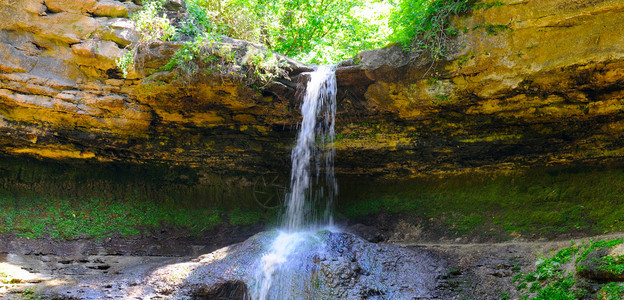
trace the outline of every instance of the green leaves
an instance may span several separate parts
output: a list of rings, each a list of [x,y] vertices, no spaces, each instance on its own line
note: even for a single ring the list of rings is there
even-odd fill
[[[176,31],[175,27],[171,25],[170,21],[162,11],[162,1],[155,0],[151,1],[146,1],[144,4],[143,9],[132,16],[132,20],[135,21],[137,31],[141,34],[142,41],[147,42],[157,40],[170,41],[176,39]]]
[[[444,55],[446,50],[446,43],[449,38],[457,33],[456,29],[450,27],[450,16],[462,14],[470,9],[475,0],[398,0],[400,1],[390,17],[390,26],[395,30],[390,37],[391,41],[398,43],[407,49],[413,51],[423,51],[428,52],[433,59],[437,59]]]
[[[189,46],[207,40],[213,40],[225,36],[261,44],[269,50],[281,53],[303,62],[318,64],[331,64],[354,57],[359,52],[384,46],[389,42],[398,42],[410,51],[427,51],[434,60],[444,55],[447,40],[458,32],[450,25],[448,17],[466,12],[476,0],[398,0],[394,1],[372,0],[186,0],[188,13],[182,20],[171,20],[163,13],[163,0],[145,0],[143,9],[135,14],[133,18],[142,37],[141,44],[161,40],[167,41],[178,40],[187,41],[184,52],[176,54],[175,61],[188,62],[200,57],[197,51],[190,51]],[[127,75],[128,66],[132,64],[137,45],[133,45],[129,56],[118,60],[119,68]],[[173,65],[164,67],[171,69]]]
[[[186,0],[189,11],[196,19],[207,18],[210,22],[196,21],[186,21],[190,23],[210,23],[210,26],[203,26],[210,35],[223,35],[262,44],[269,49],[308,63],[327,64],[350,58],[361,51],[385,45],[389,30],[386,21],[390,11],[391,5],[385,2],[377,0],[358,1],[354,0],[276,0],[272,1],[262,0]],[[192,30],[184,29],[183,33],[189,35],[195,34]],[[204,11],[198,13],[198,8]]]

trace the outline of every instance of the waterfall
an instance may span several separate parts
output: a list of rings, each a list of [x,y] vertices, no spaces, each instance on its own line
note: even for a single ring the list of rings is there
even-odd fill
[[[320,223],[331,223],[331,214],[329,210],[334,196],[337,191],[337,185],[334,175],[334,161],[335,151],[333,144],[335,137],[334,129],[335,125],[336,98],[337,88],[335,73],[332,67],[326,66],[321,66],[314,72],[310,73],[310,79],[307,86],[301,109],[302,121],[296,144],[292,150],[292,164],[290,188],[290,192],[287,196],[287,202],[284,227],[288,230],[296,230],[320,222],[316,218],[315,206],[319,200],[325,202],[325,210]],[[325,170],[325,175],[322,179],[320,174],[321,170]],[[317,189],[311,188],[314,183],[319,184]],[[314,169],[311,168],[312,159],[314,159]],[[314,179],[310,174],[315,170]]]
[[[322,225],[332,225],[331,208],[333,198],[337,192],[337,185],[334,175],[334,163],[335,149],[333,149],[337,87],[334,69],[328,66],[319,66],[316,71],[309,73],[310,77],[301,107],[302,121],[298,134],[296,143],[292,150],[292,167],[290,185],[282,228],[266,253],[260,260],[259,267],[256,273],[256,283],[252,293],[252,299],[290,299],[298,293],[291,288],[300,284],[292,284],[292,281],[301,281],[296,269],[297,262],[295,257],[299,248],[319,247],[314,232]],[[323,170],[325,176],[320,176]],[[324,210],[321,215],[319,209]]]

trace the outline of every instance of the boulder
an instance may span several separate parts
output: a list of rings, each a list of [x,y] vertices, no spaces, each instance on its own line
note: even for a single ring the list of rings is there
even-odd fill
[[[97,16],[110,17],[115,18],[124,17],[128,17],[129,11],[125,5],[120,2],[111,0],[104,0],[97,3],[97,6],[93,10],[93,14]]]
[[[66,12],[83,13],[93,12],[95,8],[98,4],[98,0],[86,0],[82,1],[64,0],[45,0],[44,3],[48,10],[54,13],[62,12]]]
[[[163,8],[170,11],[178,11],[182,12],[186,11],[186,2],[183,0],[166,0],[164,4],[163,3]]]
[[[624,244],[620,244],[612,247],[602,247],[589,252],[582,260],[577,263],[577,270],[580,275],[588,279],[599,281],[624,281]]]
[[[133,43],[135,43],[139,40],[140,36],[138,32],[136,32],[134,22],[127,19],[121,18],[113,18],[105,24],[107,25],[101,34],[101,38],[104,39],[110,40],[116,43],[121,47],[125,47]]]
[[[447,262],[428,250],[412,250],[394,245],[373,244],[347,233],[322,231],[303,233],[297,247],[274,270],[270,286],[265,292],[268,299],[384,299],[388,297],[395,299],[429,299],[437,297],[438,277],[445,272]],[[122,298],[130,297],[148,299],[165,297],[175,299],[199,298],[206,299],[247,299],[246,296],[259,295],[264,272],[263,263],[270,254],[270,248],[278,234],[274,231],[260,233],[241,243],[203,255],[194,260],[170,265],[136,274],[131,279],[141,281],[140,286],[129,285],[129,279],[123,278],[114,283],[112,289],[120,292]],[[74,285],[62,283],[38,293],[48,297],[62,296],[66,297],[92,295],[102,295],[101,291]]]

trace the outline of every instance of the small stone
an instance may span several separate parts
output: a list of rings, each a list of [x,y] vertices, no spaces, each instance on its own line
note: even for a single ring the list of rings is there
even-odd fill
[[[92,11],[99,3],[95,0],[83,0],[79,1],[71,0],[45,0],[44,4],[46,5],[48,10],[55,13],[62,12],[73,12],[84,13]]]
[[[115,86],[122,86],[124,84],[124,80],[116,79],[109,79],[104,82],[108,85]]]
[[[125,47],[139,40],[139,35],[136,31],[132,30],[124,29],[113,29],[101,35],[103,39],[111,40],[116,43],[120,46]]]
[[[117,44],[111,41],[101,41],[97,43],[96,54],[101,57],[107,59],[111,61],[115,61],[117,58],[121,56],[121,50],[117,45]]]
[[[121,47],[125,47],[139,40],[140,36],[138,32],[136,32],[135,27],[135,23],[127,19],[121,18],[116,18],[111,20],[106,23],[106,28],[101,34],[102,39],[110,40],[116,43]]]
[[[119,2],[115,1],[103,1],[98,3],[97,7],[95,8],[93,12],[96,16],[115,17],[127,17],[129,12],[127,7]]]
[[[71,46],[72,50],[72,52],[76,54],[77,55],[85,57],[94,57],[95,55],[94,51],[93,53],[94,44],[96,44],[92,41],[89,41],[81,43],[75,44]]]
[[[24,8],[27,12],[32,13],[39,15],[46,15],[45,10],[46,12],[46,6],[44,6],[41,2],[37,1],[23,1]]]
[[[163,8],[170,11],[186,11],[186,4],[184,0],[168,0],[164,3]]]

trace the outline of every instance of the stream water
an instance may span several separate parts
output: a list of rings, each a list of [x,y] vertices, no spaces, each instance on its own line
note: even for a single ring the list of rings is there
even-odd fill
[[[292,167],[289,192],[286,196],[286,209],[282,226],[266,254],[261,258],[256,277],[256,283],[252,293],[252,299],[262,300],[272,298],[289,299],[293,296],[291,286],[300,286],[300,284],[288,285],[283,283],[296,281],[297,253],[301,248],[318,247],[317,252],[322,248],[315,233],[323,227],[331,228],[332,224],[331,209],[333,198],[338,191],[333,169],[335,152],[333,145],[337,87],[334,69],[328,66],[320,66],[317,70],[309,74],[309,80],[301,107],[302,121],[295,145],[292,150]]]

